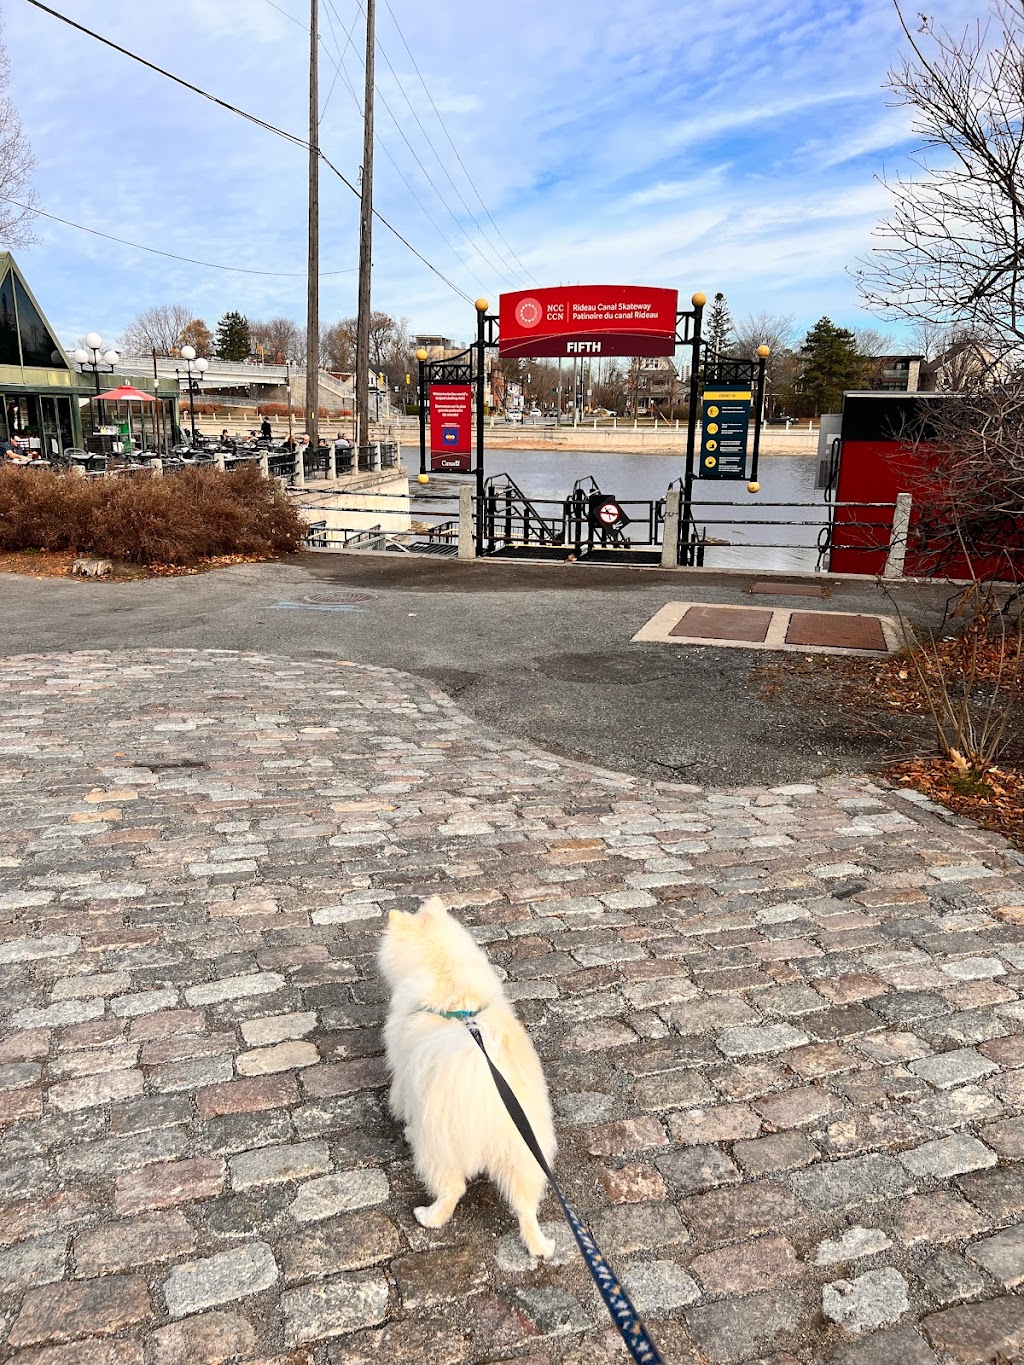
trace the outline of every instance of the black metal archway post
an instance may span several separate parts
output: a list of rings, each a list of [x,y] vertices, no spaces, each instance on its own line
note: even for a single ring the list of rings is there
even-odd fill
[[[701,341],[701,317],[705,295],[695,294],[693,313],[680,313],[679,318],[693,320],[684,325],[683,335],[676,338],[680,345],[692,345],[693,355],[690,379],[686,470],[680,519],[680,564],[691,566],[696,562],[699,549],[694,537],[695,527],[693,519],[693,485],[696,474],[696,435],[697,411],[701,395],[708,387],[731,386],[748,388],[754,397],[754,421],[750,470],[730,477],[757,483],[760,440],[763,420],[767,357],[771,354],[767,346],[758,347],[757,358],[715,357],[701,366],[699,360]]]
[[[760,348],[757,360],[718,358],[701,370],[702,324],[706,296],[699,292],[692,294],[690,309],[677,312],[675,346],[690,349],[689,396],[686,449],[679,530],[680,564],[693,567],[698,555],[693,514],[693,490],[696,473],[696,437],[698,410],[702,388],[710,382],[723,383],[741,381],[757,389],[750,480],[756,480],[763,415],[767,348]],[[430,389],[436,383],[471,386],[474,390],[476,406],[475,455],[474,475],[477,510],[475,521],[475,551],[480,558],[484,547],[486,350],[499,345],[500,316],[489,312],[487,299],[476,300],[477,323],[475,340],[468,348],[452,356],[434,360],[418,357],[419,422],[420,432],[420,474],[429,473],[428,437]]]
[[[471,471],[474,475],[477,506],[475,541],[477,557],[482,556],[484,539],[485,461],[485,427],[486,351],[498,344],[499,316],[488,312],[488,300],[480,298],[475,303],[477,318],[476,339],[467,349],[453,356],[435,360],[418,358],[420,450],[420,474],[429,473],[428,434],[430,390],[433,383],[473,386],[476,406],[475,437],[475,464]]]
[[[695,474],[697,409],[700,389],[699,369],[703,310],[706,303],[706,296],[698,291],[691,296],[692,309],[677,314],[677,345],[691,348],[686,458],[682,504],[680,511],[680,544],[682,548],[681,562],[685,565],[692,565],[697,550],[693,542],[692,494]]]

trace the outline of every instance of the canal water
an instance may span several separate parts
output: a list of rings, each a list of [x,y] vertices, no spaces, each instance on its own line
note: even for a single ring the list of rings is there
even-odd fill
[[[813,489],[817,462],[813,457],[762,456],[759,469],[760,493],[750,495],[744,482],[696,480],[693,509],[697,526],[706,528],[708,539],[727,543],[708,545],[704,566],[805,571],[816,569],[818,536],[828,517],[824,494]],[[686,466],[683,456],[606,452],[511,450],[487,450],[487,477],[507,474],[531,500],[563,500],[577,479],[592,475],[603,492],[628,504],[631,499],[646,500],[663,497],[671,481],[681,479]],[[426,490],[412,480],[413,512],[455,514],[461,479],[434,473]],[[419,453],[406,449],[405,462],[411,472],[417,467]],[[539,506],[539,512],[554,514],[558,508],[553,504]],[[770,525],[774,521],[800,521],[811,525]],[[637,520],[646,523],[646,514],[637,509]],[[430,501],[421,501],[424,490],[431,495]]]

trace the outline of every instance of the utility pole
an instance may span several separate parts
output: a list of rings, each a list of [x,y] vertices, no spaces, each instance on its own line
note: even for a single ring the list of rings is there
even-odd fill
[[[371,292],[373,188],[375,23],[375,0],[366,0],[366,32],[363,159],[362,164],[356,356],[356,386],[355,407],[357,446],[366,446],[369,440],[369,381],[370,363],[369,348]]]
[[[319,112],[318,89],[318,16],[319,0],[310,0],[310,54],[309,105],[310,115],[309,150],[307,299],[305,425],[311,447],[315,450],[318,444],[319,368]]]

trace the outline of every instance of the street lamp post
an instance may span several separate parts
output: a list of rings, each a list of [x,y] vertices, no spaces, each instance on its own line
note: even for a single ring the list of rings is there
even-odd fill
[[[97,419],[95,425],[99,427],[102,414],[99,404],[100,384],[100,375],[104,373],[113,373],[117,366],[120,358],[118,352],[111,348],[104,350],[101,335],[91,331],[84,339],[84,346],[76,349],[72,354],[71,359],[81,372],[90,372],[94,375],[96,411]]]
[[[193,447],[196,440],[196,432],[194,406],[194,392],[200,388],[204,375],[209,363],[204,357],[196,358],[196,350],[190,345],[186,345],[181,348],[180,356],[185,363],[185,374],[187,378],[189,397],[191,437]],[[183,371],[177,367],[175,371],[180,383]]]
[[[429,400],[429,393],[425,378],[425,368],[429,354],[425,347],[419,347],[416,352],[416,357],[418,364],[418,408],[420,435],[420,476],[427,476],[427,454],[426,441],[427,419],[427,407]]]

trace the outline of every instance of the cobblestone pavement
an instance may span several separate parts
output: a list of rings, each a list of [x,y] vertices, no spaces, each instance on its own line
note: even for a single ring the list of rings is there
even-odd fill
[[[395,671],[214,652],[22,656],[0,664],[0,1355],[18,1365],[190,1365],[231,1360],[292,1365],[515,1361],[584,1365],[623,1357],[549,1200],[558,1263],[532,1266],[492,1188],[474,1186],[446,1230],[428,1233],[411,1216],[419,1196],[403,1139],[385,1112],[374,952],[385,912],[440,889],[498,964],[544,1059],[560,1122],[559,1172],[638,1301],[669,1362],[1012,1362],[1024,1358],[1024,1050],[1024,867],[1002,843],[924,802],[859,779],[728,792],[659,784],[571,764],[477,726],[438,691]]]

